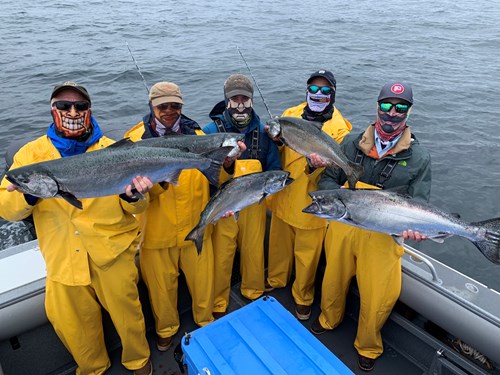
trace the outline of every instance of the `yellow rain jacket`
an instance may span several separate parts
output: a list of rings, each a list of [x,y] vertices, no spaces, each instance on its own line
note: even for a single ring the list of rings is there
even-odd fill
[[[310,171],[306,158],[286,146],[281,146],[280,153],[283,171],[290,171],[290,176],[295,181],[284,189],[271,197],[271,205],[272,215],[269,240],[268,274],[267,281],[271,287],[285,287],[289,281],[295,263],[295,280],[292,287],[292,293],[296,304],[309,306],[313,303],[315,275],[320,256],[328,221],[302,212],[312,201],[307,192],[317,191],[317,183],[324,168],[320,168]],[[350,122],[345,119],[337,108],[335,108],[331,119],[323,123],[322,130],[340,143],[352,128]],[[282,116],[288,116],[300,118],[306,105],[305,102],[297,106],[287,109]]]
[[[11,183],[4,178],[0,187],[0,216],[7,220],[14,221],[22,220],[32,214],[38,236],[39,245],[47,266],[47,278],[68,285],[88,285],[90,281],[88,256],[98,267],[105,268],[111,263],[135,241],[138,233],[138,224],[133,215],[144,211],[148,203],[144,199],[130,204],[116,196],[82,199],[84,209],[80,210],[69,204],[62,198],[40,199],[36,205],[32,206],[27,203],[22,192],[7,192],[6,187]],[[47,136],[43,136],[21,148],[16,154],[11,169],[47,160],[57,159],[62,157]],[[110,138],[102,137],[99,141],[90,147],[87,152],[103,148],[115,142]]]
[[[213,305],[213,256],[212,239],[213,225],[208,225],[204,233],[202,250],[199,256],[193,241],[185,240],[190,231],[198,224],[203,210],[210,199],[209,182],[201,172],[195,169],[186,169],[181,172],[178,185],[164,184],[165,188],[156,183],[150,193],[150,204],[145,213],[140,216],[141,230],[140,259],[142,275],[148,287],[156,324],[156,332],[159,337],[170,337],[176,334],[180,325],[177,307],[177,298],[178,276],[181,269],[184,273],[192,298],[193,319],[200,327],[213,321],[212,311]],[[134,141],[139,141],[146,130],[142,121],[124,135]],[[221,181],[230,175],[221,171]],[[202,136],[203,132],[197,128],[196,134]]]
[[[141,215],[141,245],[149,249],[191,245],[194,243],[190,240],[186,241],[185,238],[189,233],[199,222],[201,213],[210,199],[209,182],[201,172],[195,169],[186,169],[181,172],[178,185],[166,184],[166,190],[156,183],[150,193],[150,204],[145,214]],[[144,129],[144,125],[142,121],[124,135],[135,142],[141,139]],[[214,227],[210,224],[204,234],[204,239],[209,238]],[[197,135],[205,134],[200,130],[196,130]]]
[[[137,245],[138,223],[133,214],[142,212],[148,206],[145,199],[130,204],[117,196],[82,199],[84,210],[77,209],[61,198],[41,199],[33,206],[27,203],[23,194],[18,192],[9,192],[5,189],[10,183],[4,178],[0,186],[0,216],[8,220],[20,220],[32,214],[37,232],[40,249],[45,260],[47,272],[45,307],[47,315],[57,334],[78,364],[76,375],[103,373],[111,364],[107,354],[101,322],[101,303],[109,313],[122,342],[122,364],[130,370],[141,368],[149,361],[150,352],[146,337],[145,324],[137,288],[138,271],[134,261]],[[61,158],[60,154],[46,135],[22,147],[16,154],[11,169],[38,162]],[[102,136],[98,142],[89,147],[87,152],[94,151],[114,143],[111,139]],[[93,178],[90,171],[81,171],[89,173],[89,179]]]
[[[297,228],[304,229],[309,229],[326,228],[328,220],[319,218],[313,215],[303,213],[302,209],[309,205],[312,201],[307,192],[315,191],[320,175],[325,168],[319,168],[310,173],[307,161],[305,157],[297,153],[288,147],[282,145],[280,152],[283,171],[290,171],[290,177],[294,179],[294,182],[286,188],[271,197],[271,203],[272,213],[288,224]],[[323,124],[322,130],[340,143],[347,134],[352,130],[352,126],[349,121],[345,119],[337,108],[335,108],[332,118]],[[285,110],[282,116],[288,116],[300,118],[306,105],[305,102],[297,106]]]

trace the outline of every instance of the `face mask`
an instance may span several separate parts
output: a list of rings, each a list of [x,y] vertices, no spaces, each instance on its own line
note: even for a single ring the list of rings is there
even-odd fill
[[[70,118],[65,116],[63,111],[58,110],[54,107],[51,112],[53,119],[57,132],[61,134],[67,138],[78,138],[84,135],[90,131],[91,123],[91,110],[89,109],[85,111],[83,116],[76,118]]]
[[[318,93],[314,94],[307,92],[307,94],[306,98],[308,106],[311,111],[320,113],[324,111],[328,106],[330,103],[331,99],[331,95],[325,95],[318,91]]]
[[[409,112],[402,114],[397,114],[393,116],[389,115],[388,113],[377,110],[377,120],[375,124],[376,129],[380,138],[385,142],[390,140],[394,138],[402,133],[406,127],[406,122],[409,115]]]
[[[227,109],[232,119],[238,124],[248,124],[252,111],[252,99],[249,99],[242,103],[238,103],[230,99],[228,101],[227,105]]]

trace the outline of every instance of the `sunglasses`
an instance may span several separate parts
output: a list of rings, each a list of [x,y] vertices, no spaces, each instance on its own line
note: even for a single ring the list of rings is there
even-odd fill
[[[331,87],[325,86],[324,86],[311,85],[307,87],[308,92],[314,94],[318,93],[318,91],[322,91],[320,92],[325,95],[329,95],[334,91]]]
[[[394,107],[396,112],[399,113],[406,113],[409,111],[410,105],[406,104],[400,104],[402,103],[395,104],[388,102],[379,102],[379,107],[382,112],[390,112],[393,107]]]
[[[77,111],[85,111],[89,109],[90,107],[90,103],[86,101],[74,101],[76,102],[68,101],[57,101],[53,103],[58,110],[66,111],[70,110],[73,105],[75,109]]]
[[[182,109],[182,104],[180,103],[164,103],[156,106],[160,111],[164,111],[170,108],[174,110],[178,110]]]

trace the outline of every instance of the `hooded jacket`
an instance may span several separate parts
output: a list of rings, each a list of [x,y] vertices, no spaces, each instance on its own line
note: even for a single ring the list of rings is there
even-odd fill
[[[400,139],[393,149],[381,159],[376,159],[368,156],[374,145],[374,126],[370,125],[362,134],[348,134],[340,146],[349,160],[354,161],[359,149],[365,155],[361,163],[364,168],[364,174],[359,181],[372,185],[376,185],[380,175],[389,160],[396,160],[397,163],[389,178],[384,184],[384,189],[407,187],[406,193],[414,198],[425,201],[429,201],[431,186],[431,160],[429,152],[421,146],[409,127],[405,130]],[[340,169],[327,168],[318,185],[319,190],[333,189],[338,188],[348,180],[345,173]]]
[[[264,124],[260,122],[259,116],[252,110],[252,118],[247,128],[242,132],[234,126],[227,110],[225,101],[222,101],[215,105],[209,115],[213,122],[203,127],[203,131],[207,134],[211,134],[220,132],[215,122],[217,120],[221,121],[226,132],[243,133],[245,134],[244,142],[247,148],[236,162],[239,164],[245,160],[255,159],[252,155],[252,136],[254,129],[259,129],[258,140],[259,147],[257,159],[261,162],[262,171],[275,170],[280,170],[281,166],[278,149],[276,145],[267,135],[264,130]]]

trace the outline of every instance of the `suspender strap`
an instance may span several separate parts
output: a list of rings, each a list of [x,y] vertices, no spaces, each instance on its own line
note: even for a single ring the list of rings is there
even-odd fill
[[[222,121],[218,118],[214,120],[215,123],[217,127],[219,132],[224,133],[226,132],[226,130],[224,126]]]
[[[251,158],[254,159],[258,159],[259,153],[259,129],[258,127],[252,132],[251,151]]]
[[[398,161],[393,159],[387,159],[387,162],[379,176],[377,183],[374,185],[380,188],[384,188],[384,185],[391,176],[394,169],[398,163]],[[354,162],[358,164],[362,164],[365,155],[362,151],[358,149],[355,157]]]
[[[361,150],[357,149],[357,151],[354,162],[357,164],[362,164],[363,158],[364,160],[364,154]]]
[[[376,184],[377,187],[382,188],[387,180],[389,179],[392,173],[398,162],[398,161],[393,159],[389,159],[385,166],[380,174],[378,181]]]

